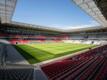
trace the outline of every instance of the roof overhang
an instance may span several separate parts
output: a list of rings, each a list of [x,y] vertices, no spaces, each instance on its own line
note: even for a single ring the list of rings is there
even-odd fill
[[[11,21],[12,15],[13,17],[13,12],[14,12],[17,0],[0,0],[0,19],[1,23],[10,23]]]
[[[92,27],[90,27],[84,28],[74,29],[66,31],[67,32],[71,33],[70,32],[72,33],[73,32],[81,32],[92,31],[96,30],[107,29],[106,27],[96,26]]]
[[[102,13],[106,19],[107,21],[107,0],[94,0],[96,4],[99,8]]]
[[[96,30],[103,29],[103,28],[107,29],[107,27],[96,26],[84,28],[75,29],[71,29],[67,30],[55,28],[44,26],[39,25],[35,25],[31,24],[18,22],[12,21],[11,24],[21,26],[27,28],[25,27],[36,29],[46,30],[53,31],[61,32],[65,33],[78,32],[82,32],[87,31]]]
[[[103,13],[102,14],[102,10],[98,9],[101,7],[98,7],[97,3],[99,3],[99,1],[100,1],[100,4],[102,4],[101,2],[103,1],[104,3],[105,0],[77,0],[73,0],[77,5],[91,16],[99,23],[103,26],[106,27],[107,27],[107,21]],[[104,8],[106,8],[104,6],[106,6],[107,4],[104,4],[106,5],[103,5],[103,9]],[[105,2],[107,3],[107,1]],[[101,5],[99,5],[99,6],[100,6]],[[106,11],[106,13],[107,13],[107,12]]]
[[[12,21],[11,24],[15,25],[24,26],[22,27],[27,27],[35,29],[40,29],[53,31],[62,32],[66,32],[62,29],[55,28],[44,26],[40,25],[36,25],[25,23]]]
[[[107,27],[107,22],[106,18],[107,20],[106,14],[104,14],[106,15],[102,14],[107,12],[103,12],[107,9],[106,7],[106,3],[107,1],[104,3],[105,0],[72,0],[85,11],[97,21],[102,25],[100,26],[95,27],[91,28],[93,27],[88,28],[76,29],[68,30],[53,28],[44,26],[36,25],[29,24],[17,22],[11,21],[12,15],[13,17],[13,12],[14,12],[17,0],[0,0],[0,19],[2,23],[8,23],[18,25],[25,27],[33,28],[38,29],[42,29],[55,31],[62,32],[72,32],[83,31],[95,29],[99,29],[104,28],[101,26]]]

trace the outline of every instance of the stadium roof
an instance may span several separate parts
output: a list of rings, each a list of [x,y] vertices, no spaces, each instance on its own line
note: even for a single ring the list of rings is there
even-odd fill
[[[44,26],[40,25],[36,25],[25,23],[18,22],[12,21],[11,24],[15,25],[24,26],[22,27],[27,27],[35,29],[41,29],[53,31],[64,32],[66,32],[62,29],[55,28]]]
[[[0,0],[0,19],[2,23],[9,23],[19,25],[25,27],[31,27],[37,29],[35,28],[39,29],[52,30],[52,31],[55,30],[53,31],[67,32],[82,31],[96,29],[101,29],[101,26],[107,27],[107,11],[106,13],[107,5],[106,7],[107,1],[105,0],[73,0],[76,4],[91,16],[102,25],[100,26],[92,27],[88,28],[74,29],[68,30],[53,28],[39,25],[35,25],[23,23],[11,21],[11,19],[13,15],[14,10],[16,5],[17,0]]]
[[[15,8],[17,0],[0,0],[0,22],[3,23],[9,23],[10,22]]]
[[[98,22],[102,25],[102,26],[107,27],[107,0],[73,0],[76,4],[86,12],[91,16]]]
[[[28,27],[29,28],[36,29],[47,30],[52,31],[63,32],[67,33],[72,32],[79,32],[84,31],[82,32],[87,31],[98,30],[103,29],[107,29],[107,27],[96,26],[92,27],[83,28],[75,29],[69,30],[71,29],[68,30],[55,28],[45,26],[37,25],[30,24],[18,22],[12,22],[14,21],[10,22],[14,25],[26,27],[24,28]]]
[[[107,21],[107,0],[96,0],[95,2],[96,4],[99,8],[106,19]]]
[[[65,32],[82,32],[89,31],[93,31],[98,30],[107,29],[107,27],[95,26],[94,27],[90,27],[77,29],[68,30]]]

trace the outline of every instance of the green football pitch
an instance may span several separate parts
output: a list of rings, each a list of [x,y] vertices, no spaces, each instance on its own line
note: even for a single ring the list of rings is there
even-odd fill
[[[95,47],[95,45],[87,44],[80,44],[66,43],[36,43],[38,44],[33,44],[19,45],[15,45],[15,47],[20,54],[24,56],[23,57],[31,64],[34,64],[39,62],[51,59],[62,56],[69,54],[71,54],[75,52],[76,52],[86,49],[90,47]]]

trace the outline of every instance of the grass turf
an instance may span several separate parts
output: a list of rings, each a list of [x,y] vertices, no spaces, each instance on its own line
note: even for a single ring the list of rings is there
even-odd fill
[[[66,43],[40,43],[42,44],[38,43],[37,44],[33,44],[21,45],[15,45],[15,47],[25,58],[30,64],[32,64],[47,60],[58,57],[62,56],[76,52],[86,49],[90,47],[95,47],[95,45],[87,44],[80,44]]]

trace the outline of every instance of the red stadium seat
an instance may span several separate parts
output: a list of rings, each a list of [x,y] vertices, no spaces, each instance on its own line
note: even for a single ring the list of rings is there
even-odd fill
[[[107,55],[107,50],[106,53],[103,53],[103,49],[104,51],[107,47],[107,46],[103,46],[101,47],[100,47],[93,49],[90,51],[77,55],[76,54],[77,58],[76,56],[77,59],[74,59],[71,57],[72,58],[68,58],[64,60],[57,62],[51,64],[46,66],[43,66],[42,69],[45,73],[49,79],[50,80],[84,80],[88,79],[93,80],[93,79],[98,80],[102,80],[104,77],[104,80],[107,73],[107,63],[105,55],[106,57]]]

